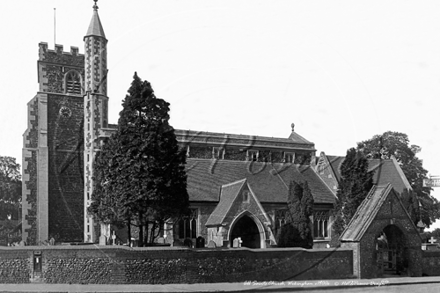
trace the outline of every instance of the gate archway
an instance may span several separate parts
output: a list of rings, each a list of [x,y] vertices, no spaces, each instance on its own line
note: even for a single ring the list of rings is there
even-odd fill
[[[407,270],[408,266],[408,251],[405,236],[401,229],[395,225],[388,225],[381,232],[376,239],[377,258],[377,262],[379,270],[385,275],[398,275],[402,273]]]

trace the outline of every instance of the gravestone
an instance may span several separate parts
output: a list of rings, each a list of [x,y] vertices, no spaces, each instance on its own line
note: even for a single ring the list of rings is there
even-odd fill
[[[212,240],[210,240],[207,247],[210,248],[216,248],[217,247],[216,243]]]
[[[235,248],[239,247],[239,238],[235,238],[233,241],[233,247]]]
[[[112,245],[116,245],[116,238],[115,231],[113,231],[113,233],[111,237],[112,239]]]
[[[205,247],[205,239],[203,237],[199,236],[196,240],[196,248],[201,248]]]
[[[106,243],[107,241],[106,236],[102,235],[99,237],[99,245],[105,245],[108,243]]]
[[[193,246],[192,240],[190,239],[185,239],[184,242],[184,246],[186,246],[190,248],[194,247]]]

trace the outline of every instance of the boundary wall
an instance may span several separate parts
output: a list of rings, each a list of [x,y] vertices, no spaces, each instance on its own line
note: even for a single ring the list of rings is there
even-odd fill
[[[422,250],[422,275],[425,276],[440,276],[440,250]]]
[[[26,247],[16,247],[0,248],[0,283],[44,283],[77,284],[154,284],[187,283],[237,282],[252,281],[274,281],[353,278],[353,257],[352,250],[346,249],[316,249],[308,250],[300,248],[287,248],[253,249],[242,248],[232,249],[191,249],[178,247],[162,248],[132,248],[121,246],[28,246]]]

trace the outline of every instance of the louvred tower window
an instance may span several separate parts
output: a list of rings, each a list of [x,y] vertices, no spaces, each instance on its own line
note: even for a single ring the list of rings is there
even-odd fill
[[[65,81],[65,89],[66,93],[80,95],[82,86],[81,85],[81,78],[80,74],[76,71],[70,71],[66,74]]]

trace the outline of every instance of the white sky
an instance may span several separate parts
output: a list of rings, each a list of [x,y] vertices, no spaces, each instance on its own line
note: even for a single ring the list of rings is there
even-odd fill
[[[109,108],[110,123],[116,123],[122,102],[136,70],[142,79],[150,81],[157,96],[171,103],[171,123],[175,128],[279,137],[287,137],[290,133],[290,123],[296,123],[295,131],[314,143],[318,154],[322,151],[329,155],[345,155],[346,150],[358,142],[389,130],[407,133],[412,143],[423,147],[419,155],[430,174],[440,176],[440,129],[438,123],[440,112],[440,1],[280,1],[234,0],[208,1],[132,0],[128,1],[100,0],[98,4],[100,17],[108,40]],[[93,1],[22,0],[18,1],[2,1],[0,8],[0,81],[0,154],[16,157],[21,164],[22,135],[27,125],[27,103],[38,91],[37,74],[38,42],[46,42],[54,49],[54,7],[57,15],[56,43],[64,45],[64,51],[70,51],[70,46],[77,46],[84,53],[83,42],[92,14]],[[434,193],[440,200],[440,190]]]

